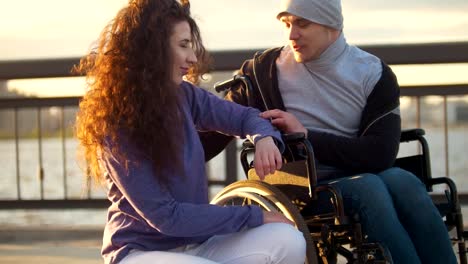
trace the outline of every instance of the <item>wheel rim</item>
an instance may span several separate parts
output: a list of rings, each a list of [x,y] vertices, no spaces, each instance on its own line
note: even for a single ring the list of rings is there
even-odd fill
[[[295,220],[294,218],[286,207],[274,197],[271,193],[251,187],[241,187],[223,195],[218,197],[214,198],[211,203],[221,205],[226,205],[229,200],[240,197],[249,199],[254,201],[260,205],[265,209],[269,211],[274,211],[283,213],[288,219],[294,222]],[[269,200],[262,197],[263,196],[269,196]],[[276,206],[272,206],[271,202],[272,203]]]
[[[235,182],[227,186],[222,190],[212,199],[211,204],[224,205],[228,205],[230,199],[240,198],[254,201],[268,211],[274,210],[282,213],[289,219],[295,223],[297,229],[302,232],[307,244],[306,260],[306,264],[318,263],[318,255],[316,251],[315,244],[306,223],[300,214],[296,206],[291,202],[287,196],[274,186],[264,182],[255,180],[245,180],[241,181]],[[236,205],[245,205],[245,200],[241,203],[236,203]]]

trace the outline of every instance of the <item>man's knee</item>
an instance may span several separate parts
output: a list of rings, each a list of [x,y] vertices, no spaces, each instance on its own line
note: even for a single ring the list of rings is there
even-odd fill
[[[344,198],[345,197],[353,197],[353,199],[365,199],[365,200],[374,198],[380,194],[386,192],[386,188],[384,183],[377,175],[371,174],[362,174],[341,179],[331,184],[338,186]]]
[[[391,206],[392,202],[391,197],[384,182],[376,174],[364,174],[360,175],[354,176],[339,181],[338,186],[342,194],[345,204],[346,209],[348,214],[358,213],[365,209],[375,212],[379,212],[383,210],[388,210],[387,206]]]
[[[408,194],[409,193],[416,193],[418,194],[422,192],[426,193],[425,186],[419,178],[410,172],[397,167],[393,167],[382,172],[378,174],[382,180],[387,186],[390,192],[394,194],[404,193]]]

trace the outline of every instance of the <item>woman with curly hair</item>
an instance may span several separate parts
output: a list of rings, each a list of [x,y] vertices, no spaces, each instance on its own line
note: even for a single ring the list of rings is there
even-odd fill
[[[77,70],[87,75],[88,90],[80,103],[76,126],[76,132],[89,168],[88,177],[107,186],[107,196],[111,203],[104,232],[102,252],[105,263],[273,263],[303,263],[305,258],[305,242],[302,236],[282,214],[263,211],[257,206],[235,206],[223,207],[209,204],[203,150],[196,130],[214,130],[251,139],[256,146],[255,168],[262,177],[281,167],[281,156],[275,141],[284,149],[280,135],[267,120],[260,118],[257,110],[222,100],[193,84],[207,69],[207,57],[196,23],[190,15],[188,1],[162,0],[134,0],[121,10],[101,34],[96,48],[83,58]]]

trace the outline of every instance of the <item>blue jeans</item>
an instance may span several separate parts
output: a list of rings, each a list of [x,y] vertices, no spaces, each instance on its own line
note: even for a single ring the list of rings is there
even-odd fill
[[[422,263],[426,264],[437,263],[457,263],[446,228],[438,211],[428,194],[423,183],[412,173],[395,167],[384,171],[378,174],[364,174],[327,181],[342,192],[344,203],[345,213],[349,215],[358,214],[364,234],[368,236],[368,242],[378,242],[390,251],[394,263],[401,264],[405,263],[412,264]]]

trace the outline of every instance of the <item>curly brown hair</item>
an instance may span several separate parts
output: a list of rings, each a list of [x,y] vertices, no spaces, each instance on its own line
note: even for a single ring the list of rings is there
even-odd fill
[[[97,46],[81,59],[80,63],[74,70],[86,75],[88,90],[80,102],[76,123],[76,132],[88,169],[87,178],[103,184],[104,178],[98,160],[100,151],[108,147],[108,141],[120,142],[122,134],[150,160],[157,171],[170,165],[177,166],[181,161],[180,152],[182,123],[178,101],[178,90],[172,78],[172,60],[169,41],[175,24],[182,21],[188,22],[191,29],[193,46],[198,62],[192,66],[186,78],[196,84],[201,75],[207,71],[209,57],[203,46],[198,26],[190,14],[190,5],[188,0],[131,0],[104,29],[97,42]],[[127,164],[125,152],[115,143],[110,150],[122,164]]]

